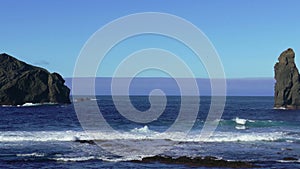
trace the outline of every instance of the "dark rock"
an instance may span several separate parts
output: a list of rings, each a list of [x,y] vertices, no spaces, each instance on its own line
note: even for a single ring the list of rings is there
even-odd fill
[[[292,157],[285,157],[281,160],[288,161],[297,161],[299,159]]]
[[[70,103],[69,93],[70,95],[70,89],[64,85],[64,79],[57,73],[50,73],[45,69],[37,67],[30,65],[18,60],[10,55],[4,54],[0,54],[0,105],[21,105],[25,103]]]
[[[76,137],[75,138],[74,142],[83,143],[95,145],[95,142],[92,140],[81,140],[80,138]]]
[[[140,160],[133,160],[130,162],[141,163],[152,163],[157,162],[167,164],[177,164],[184,165],[192,167],[208,167],[227,168],[253,168],[258,167],[251,163],[239,161],[228,161],[209,156],[205,157],[200,157],[192,158],[184,156],[176,158],[174,158],[167,156],[155,156],[151,157],[147,157]]]
[[[299,73],[294,61],[295,55],[294,51],[290,48],[283,52],[282,52],[278,59],[280,61],[275,64],[274,68],[275,72],[275,81],[276,79],[274,98],[274,107],[277,108],[295,109],[299,109],[300,107],[300,86]]]

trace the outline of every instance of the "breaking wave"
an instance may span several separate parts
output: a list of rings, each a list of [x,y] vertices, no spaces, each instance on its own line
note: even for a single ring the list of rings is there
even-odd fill
[[[0,142],[16,142],[29,141],[36,142],[67,141],[90,140],[104,141],[113,140],[166,140],[170,141],[191,142],[238,142],[261,141],[275,141],[290,140],[294,137],[298,137],[298,135],[292,135],[288,133],[280,132],[274,132],[270,133],[264,132],[222,132],[218,131],[213,134],[208,140],[201,140],[200,136],[196,134],[192,134],[186,135],[185,133],[177,132],[161,133],[154,131],[150,130],[147,126],[143,126],[145,127],[132,129],[130,132],[101,132],[87,133],[83,131],[24,131],[0,131]]]
[[[234,126],[234,127],[239,125],[240,126],[246,126],[246,128],[257,128],[268,127],[285,126],[297,126],[298,124],[290,122],[279,121],[267,120],[257,120],[245,119],[237,117],[236,118],[229,120],[223,120],[225,119],[220,120],[219,125],[224,126]]]

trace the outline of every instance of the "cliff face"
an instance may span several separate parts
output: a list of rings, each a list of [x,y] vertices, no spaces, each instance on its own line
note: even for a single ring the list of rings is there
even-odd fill
[[[64,85],[64,79],[57,73],[50,73],[45,69],[33,66],[30,65],[18,60],[13,57],[6,54],[0,54],[0,105],[21,105],[25,103],[45,103],[49,102],[54,103],[70,103],[69,92],[70,94],[70,89]]]
[[[275,73],[275,81],[276,79],[274,98],[275,100],[274,107],[279,108],[295,109],[299,109],[300,107],[300,86],[299,73],[294,61],[295,55],[294,51],[290,48],[283,52],[282,52],[278,59],[279,62],[276,63],[274,67]]]

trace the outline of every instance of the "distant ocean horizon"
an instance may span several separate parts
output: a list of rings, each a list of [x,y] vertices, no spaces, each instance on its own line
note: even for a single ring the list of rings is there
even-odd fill
[[[226,79],[226,86],[227,90],[226,93],[227,96],[274,96],[274,91],[275,79],[271,77],[260,77],[258,78],[232,78]],[[181,95],[180,91],[176,83],[176,79],[164,77],[136,77],[132,79],[130,87],[130,91],[129,95],[148,95],[152,90],[157,88],[163,90],[166,95],[173,96],[177,96]],[[91,87],[91,83],[95,78],[95,95],[112,95],[111,91],[111,87],[112,77],[98,77],[94,78],[90,77],[81,77],[79,78],[65,78],[67,86],[72,90],[72,83],[73,79],[82,87],[76,94],[83,95],[93,95],[89,92]],[[210,79],[206,78],[195,78],[199,89],[199,96],[211,96],[211,90]],[[119,87],[122,88],[123,83],[119,83]],[[127,80],[130,78],[117,78]]]

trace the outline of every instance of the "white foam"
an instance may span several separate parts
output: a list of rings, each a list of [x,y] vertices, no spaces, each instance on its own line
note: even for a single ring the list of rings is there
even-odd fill
[[[99,99],[94,98],[91,98],[90,101],[97,101]]]
[[[101,158],[101,160],[111,162],[115,162],[128,161],[137,160],[141,160],[146,157],[151,157],[156,155],[129,155],[131,156],[126,156],[119,158],[107,158],[105,157]]]
[[[235,126],[236,129],[241,130],[245,130],[246,128],[246,126],[242,125],[239,125]]]
[[[131,161],[134,160],[141,160],[146,157],[151,157],[155,155],[146,155],[144,156],[132,156],[116,158],[112,158],[102,157],[92,156],[74,157],[65,157],[49,158],[56,161],[69,162],[80,162],[92,160],[101,160],[111,162]],[[277,160],[277,162],[284,163],[300,163],[300,159],[296,160]],[[221,157],[216,158],[219,160],[220,160],[223,158]],[[234,160],[226,160],[229,161],[236,161]]]
[[[212,142],[244,142],[263,141],[275,141],[284,138],[284,133],[280,132],[266,133],[256,133],[258,132],[248,133],[230,132],[217,132],[207,141]]]
[[[106,141],[109,140],[164,140],[173,141],[196,142],[218,142],[253,141],[276,141],[274,140],[289,138],[282,132],[262,133],[252,132],[254,133],[232,132],[216,132],[207,140],[202,140],[199,134],[188,134],[181,132],[175,132],[161,133],[150,130],[146,125],[145,127],[141,128],[134,129],[129,132],[91,132],[87,133],[83,131],[35,131],[31,132],[25,131],[0,131],[0,142],[18,142],[27,141],[38,142],[65,141],[88,140]]]
[[[244,125],[246,124],[247,120],[246,119],[242,119],[238,117],[237,116],[234,120],[237,124]]]
[[[17,107],[31,107],[35,106],[48,105],[54,105],[58,103],[48,102],[44,102],[46,103],[25,103],[22,105],[17,105]]]
[[[15,156],[22,157],[43,157],[46,155],[42,153],[29,153],[27,154],[18,154]]]
[[[296,163],[294,162],[299,163],[300,163],[300,159],[296,160],[277,160],[277,162],[284,163]]]
[[[142,160],[143,158],[148,157],[155,156],[153,155],[143,155],[139,156],[131,155],[133,156],[129,156],[117,158],[111,158],[100,156],[102,157],[92,156],[75,157],[61,157],[51,158],[52,160],[66,162],[79,162],[93,160],[101,160],[109,162],[116,162],[127,161],[138,160]]]
[[[131,130],[131,132],[138,133],[151,133],[151,132],[148,127],[147,125],[141,128],[135,128]]]
[[[89,156],[87,157],[63,157],[53,158],[51,159],[56,161],[71,162],[76,162],[85,161],[97,159],[101,159],[102,158],[97,158],[94,156]]]
[[[1,105],[1,107],[14,107],[11,105]]]
[[[287,110],[287,108],[285,107],[275,107],[272,109],[283,110]]]
[[[33,103],[27,102],[29,103],[25,103],[22,105],[15,105],[17,106],[13,105],[0,105],[2,107],[32,107],[36,106],[49,105],[55,105],[59,103],[48,102],[42,103]]]
[[[29,106],[39,106],[43,104],[40,103],[26,103],[22,105],[20,105],[24,107]]]
[[[71,131],[39,131],[35,132],[19,131],[8,131],[6,132],[0,132],[0,142],[12,142],[31,141],[43,142],[50,141],[73,141],[75,140],[74,136],[80,136],[85,133],[81,132]]]

